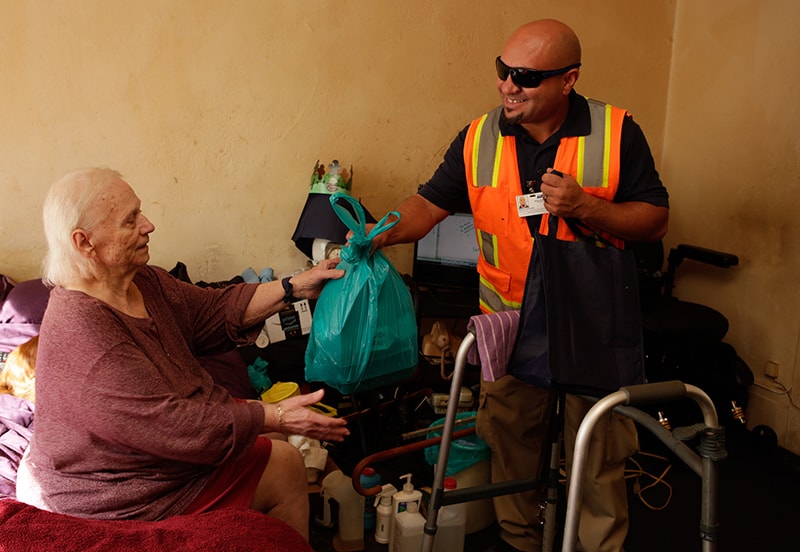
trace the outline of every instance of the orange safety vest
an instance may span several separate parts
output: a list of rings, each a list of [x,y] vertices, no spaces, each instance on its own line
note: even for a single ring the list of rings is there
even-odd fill
[[[515,198],[521,191],[515,136],[502,136],[499,129],[501,106],[473,121],[467,132],[464,148],[464,157],[470,202],[480,251],[478,260],[480,307],[486,313],[517,309],[521,307],[527,273],[532,251],[533,241],[526,219],[518,216]],[[592,99],[588,99],[591,121],[590,135],[563,137],[558,147],[553,168],[574,177],[586,192],[609,201],[613,200],[618,188],[620,167],[620,144],[622,124],[627,111]],[[558,220],[557,239],[573,241],[577,239],[564,221]],[[549,213],[542,216],[539,232],[545,236],[549,231]],[[624,242],[602,232],[597,233],[620,247]]]

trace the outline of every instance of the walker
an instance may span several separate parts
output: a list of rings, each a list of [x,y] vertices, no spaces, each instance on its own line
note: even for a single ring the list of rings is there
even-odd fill
[[[580,474],[584,471],[591,434],[598,420],[611,409],[632,419],[649,430],[693,470],[702,479],[702,496],[700,532],[704,552],[715,552],[719,527],[717,518],[718,462],[727,458],[724,440],[724,430],[719,424],[713,403],[706,393],[694,386],[677,381],[670,381],[624,387],[599,400],[589,411],[580,425],[576,439],[572,474]],[[452,439],[465,431],[454,433],[459,396],[468,352],[477,339],[473,330],[469,330],[457,352],[445,421],[442,434],[422,547],[422,552],[431,552],[437,528],[438,511],[442,506],[519,492],[533,488],[539,483],[535,479],[502,482],[476,487],[452,490],[444,494],[443,481]],[[677,400],[685,397],[694,400],[700,407],[703,414],[703,425],[698,424],[689,428],[679,428],[684,432],[680,439],[661,425],[656,419],[631,405]],[[544,537],[543,550],[550,552],[554,551],[558,467],[560,456],[559,438],[555,437],[552,442],[544,518]],[[577,532],[583,488],[582,477],[576,477],[569,485],[562,551],[573,552],[577,544]],[[700,437],[699,455],[690,449],[684,442],[696,436]],[[560,417],[560,400],[555,414]],[[421,445],[429,444],[430,439]]]

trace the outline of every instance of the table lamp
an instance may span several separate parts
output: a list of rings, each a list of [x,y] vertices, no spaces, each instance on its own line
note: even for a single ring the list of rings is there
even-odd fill
[[[341,165],[336,159],[326,166],[317,160],[311,178],[309,193],[304,207],[292,237],[296,247],[316,264],[323,259],[337,256],[337,252],[346,242],[347,226],[343,223],[330,205],[330,195],[336,192],[342,192],[351,195],[351,190],[353,170],[351,165],[349,170]],[[367,222],[375,223],[374,217],[364,208]],[[344,205],[349,210],[350,206]],[[351,209],[351,215],[355,216]]]

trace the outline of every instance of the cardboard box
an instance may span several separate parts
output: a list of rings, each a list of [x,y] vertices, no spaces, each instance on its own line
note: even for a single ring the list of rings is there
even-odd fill
[[[263,347],[270,343],[275,343],[289,339],[294,339],[299,338],[310,333],[312,318],[310,306],[308,300],[304,299],[289,305],[282,311],[272,316],[266,320],[260,336],[256,342],[258,346]]]

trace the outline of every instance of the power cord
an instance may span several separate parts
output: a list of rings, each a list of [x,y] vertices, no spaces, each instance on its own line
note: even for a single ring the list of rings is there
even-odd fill
[[[633,490],[641,502],[648,508],[654,511],[659,511],[665,509],[669,504],[671,500],[673,492],[672,486],[664,478],[673,466],[667,457],[641,451],[636,455],[656,459],[667,464],[659,476],[654,475],[643,468],[642,464],[633,456],[628,459],[636,468],[626,468],[625,473],[625,479],[634,479]],[[654,506],[645,498],[644,493],[649,490],[653,489],[662,484],[667,490],[667,496],[664,502],[661,506]],[[643,486],[640,480],[643,476],[652,481]]]
[[[641,463],[633,456],[628,458],[628,461],[634,464],[635,468],[626,467],[625,472],[625,479],[635,479],[633,486],[633,491],[642,503],[648,508],[654,511],[659,511],[665,509],[669,504],[671,500],[673,492],[672,486],[664,478],[673,466],[667,457],[646,452],[639,451],[635,456],[642,456],[658,460],[667,464],[660,475],[656,476],[644,469]],[[663,485],[667,490],[667,496],[664,503],[660,506],[654,506],[645,498],[644,493],[660,485]],[[566,486],[567,479],[564,459],[562,458],[560,462],[559,471],[559,484]],[[645,476],[651,480],[648,484],[642,486],[640,479]]]
[[[781,382],[775,379],[773,383],[781,388],[779,390],[775,389],[756,381],[752,385],[776,395],[785,395],[789,401],[790,405],[796,409],[800,409],[800,405],[795,403],[791,394],[792,386],[787,387]]]

